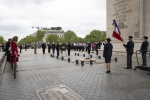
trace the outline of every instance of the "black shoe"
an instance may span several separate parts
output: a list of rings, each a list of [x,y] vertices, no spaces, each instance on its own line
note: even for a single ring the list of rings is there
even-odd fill
[[[123,69],[131,69],[127,67],[125,68]]]
[[[112,71],[109,70],[107,71],[106,72],[106,73],[110,73]]]

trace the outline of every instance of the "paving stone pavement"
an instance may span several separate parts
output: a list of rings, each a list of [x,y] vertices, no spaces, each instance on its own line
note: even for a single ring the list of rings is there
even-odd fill
[[[18,71],[17,79],[13,79],[12,71],[9,63],[6,64],[4,74],[3,72],[3,77],[0,86],[0,100],[39,100],[39,99],[35,91],[38,89],[54,86],[63,84],[65,85],[81,96],[86,100],[150,100],[150,76],[146,75],[147,72],[146,72],[139,70],[136,71],[132,70],[125,70],[124,68],[126,65],[126,56],[117,54],[114,54],[112,58],[118,57],[118,62],[112,62],[111,67],[112,74],[107,74],[105,73],[106,69],[105,67],[105,63],[97,64],[89,65],[91,64],[86,64],[82,67],[81,64],[77,65],[71,62],[69,63],[68,64],[67,60],[62,61],[61,59],[52,58],[47,52],[47,49],[45,55],[42,54],[41,49],[38,49],[38,54],[33,54],[33,49],[31,49],[22,52],[20,58],[19,57],[18,68],[19,73]],[[74,56],[75,51],[73,51],[69,57],[70,57],[73,62],[77,59],[80,59],[85,52],[79,52],[81,56]],[[136,60],[134,55],[133,60],[133,66],[137,65]],[[68,57],[65,53],[60,55],[64,55],[65,59],[69,58]],[[94,55],[92,56],[96,58],[96,55],[92,54]],[[101,51],[99,55],[102,55]],[[148,60],[150,61],[149,57]]]

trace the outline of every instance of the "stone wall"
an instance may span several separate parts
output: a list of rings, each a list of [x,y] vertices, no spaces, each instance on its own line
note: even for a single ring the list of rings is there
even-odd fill
[[[123,43],[112,37],[112,32],[114,31],[114,27],[112,24],[114,18],[117,22],[121,33],[121,35],[126,43],[127,41],[128,43],[128,36],[130,35],[134,37],[133,40],[135,43],[135,51],[140,49],[141,44],[142,42],[141,37],[143,37],[145,35],[149,37],[150,40],[150,37],[150,4],[150,0],[106,0],[107,14],[107,37],[109,37],[112,39],[112,43],[114,46],[114,50],[119,51],[124,51]],[[150,49],[150,46],[149,47]]]

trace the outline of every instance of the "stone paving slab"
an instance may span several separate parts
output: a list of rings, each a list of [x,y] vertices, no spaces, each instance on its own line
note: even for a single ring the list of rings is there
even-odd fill
[[[121,55],[113,55],[113,58],[116,57],[118,58],[118,62],[112,62],[111,74],[107,74],[105,73],[106,69],[104,64],[105,63],[89,65],[91,64],[85,64],[84,66],[78,65],[74,63],[68,63],[67,60],[62,61],[61,59],[58,59],[50,57],[50,54],[46,53],[47,54],[43,55],[40,48],[37,55],[34,55],[32,50],[24,51],[21,54],[18,64],[18,71],[17,79],[13,79],[12,71],[9,63],[6,63],[6,65],[3,76],[2,81],[0,85],[0,100],[39,100],[39,98],[36,93],[36,90],[49,87],[63,84],[65,85],[78,94],[86,100],[150,100],[150,89],[149,85],[150,81],[150,77],[148,75],[147,76],[145,71],[137,70],[138,71],[130,70],[126,70],[123,68],[127,65],[126,64],[125,56]],[[70,58],[73,59],[77,59],[81,57],[82,56],[78,57],[74,56],[74,52],[72,52]],[[133,59],[134,65],[136,65],[136,60],[134,56]],[[102,53],[99,54],[102,55]],[[67,57],[67,55],[64,56]],[[95,56],[97,55],[92,55]]]

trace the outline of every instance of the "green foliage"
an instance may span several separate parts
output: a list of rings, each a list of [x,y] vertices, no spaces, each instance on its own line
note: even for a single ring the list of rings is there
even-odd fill
[[[26,37],[22,39],[17,43],[20,45],[25,44],[29,44],[37,41],[35,36],[26,36]]]
[[[102,32],[98,30],[94,30],[89,33],[91,34],[86,35],[85,38],[86,41],[94,42],[99,41],[104,41],[106,38],[106,33],[100,33]]]
[[[64,33],[64,38],[68,43],[70,41],[71,37],[77,37],[77,35],[75,34],[76,33],[70,30],[69,30]]]
[[[41,41],[45,35],[45,31],[39,30],[38,30],[35,37],[36,37],[37,41]]]
[[[48,34],[46,38],[46,42],[51,42],[49,41],[58,42],[59,38],[58,35],[54,34]]]
[[[4,39],[1,35],[0,37],[0,43],[3,43],[4,41]]]

